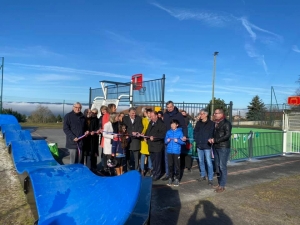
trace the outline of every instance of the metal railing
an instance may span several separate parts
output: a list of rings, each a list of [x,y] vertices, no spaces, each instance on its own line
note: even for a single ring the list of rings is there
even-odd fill
[[[254,132],[250,131],[249,133],[238,133],[232,134],[231,141],[231,151],[230,160],[250,160],[253,158],[258,158],[279,155],[283,155],[283,144],[284,146],[283,137],[283,132]]]
[[[286,132],[285,133],[286,136],[285,141],[285,148],[286,146],[284,153],[300,153],[300,131],[288,131]]]

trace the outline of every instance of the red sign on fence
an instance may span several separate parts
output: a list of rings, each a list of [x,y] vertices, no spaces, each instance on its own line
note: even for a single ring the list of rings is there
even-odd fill
[[[291,105],[300,105],[300,96],[292,96],[288,97],[288,104]]]

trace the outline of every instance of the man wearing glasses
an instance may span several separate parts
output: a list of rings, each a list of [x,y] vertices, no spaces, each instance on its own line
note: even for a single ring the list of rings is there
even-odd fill
[[[209,139],[209,143],[213,144],[214,148],[214,153],[216,164],[216,165],[219,169],[220,175],[218,178],[218,185],[214,186],[215,190],[215,192],[220,193],[224,192],[227,180],[227,162],[229,157],[230,151],[230,141],[232,125],[231,124],[225,117],[224,112],[222,109],[216,109],[214,113],[215,125],[215,129],[213,138]]]
[[[81,162],[82,154],[82,149],[83,143],[82,139],[78,139],[78,138],[89,134],[89,130],[88,132],[87,129],[85,122],[85,118],[82,112],[81,111],[82,107],[81,103],[77,102],[73,104],[73,110],[65,115],[64,119],[63,130],[66,135],[66,147],[68,150],[70,154],[70,164]]]

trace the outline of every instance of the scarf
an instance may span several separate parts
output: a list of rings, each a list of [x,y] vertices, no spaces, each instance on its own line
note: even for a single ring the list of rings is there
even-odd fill
[[[215,122],[215,127],[217,128],[220,122],[224,120],[225,118],[225,116],[224,116],[218,120],[213,121]]]

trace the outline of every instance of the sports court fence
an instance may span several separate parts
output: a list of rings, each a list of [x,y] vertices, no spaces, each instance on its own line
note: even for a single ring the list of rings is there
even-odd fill
[[[100,81],[108,84],[103,88],[93,88],[95,89],[90,88],[89,93],[89,104],[91,107],[93,100],[97,97],[104,97],[107,99],[117,99],[121,96],[125,97],[120,98],[119,105],[122,106],[127,106],[131,105],[135,107],[142,105],[157,106],[163,108],[165,100],[164,101],[165,85],[165,75],[163,75],[162,78],[153,80],[143,81],[141,83],[137,83],[140,88],[136,89],[135,87],[136,83],[128,82],[124,83],[108,81]],[[133,90],[131,90],[131,85],[133,86]]]
[[[287,136],[283,137],[285,138],[285,143],[286,143],[284,151],[286,153],[300,153],[300,131],[286,131],[285,134]]]
[[[187,103],[183,102],[181,103],[177,102],[173,104],[180,110],[185,110],[190,117],[191,117],[193,125],[195,125],[196,119],[201,109],[205,109],[210,112],[211,104],[207,103]],[[224,105],[214,104],[214,109],[219,108],[219,107],[223,109],[227,119],[231,122],[232,122],[232,113],[233,103],[231,100],[230,103]]]
[[[288,131],[266,132],[254,132],[250,131],[249,133],[236,133],[232,134],[231,139],[231,149],[230,160],[236,161],[245,160],[250,160],[256,158],[268,157],[275,156],[283,155],[287,154],[300,153],[300,131]]]
[[[231,151],[230,160],[245,160],[255,158],[265,157],[269,156],[282,155],[283,153],[283,132],[254,132],[250,131],[249,133],[238,133],[232,134],[231,139]]]

